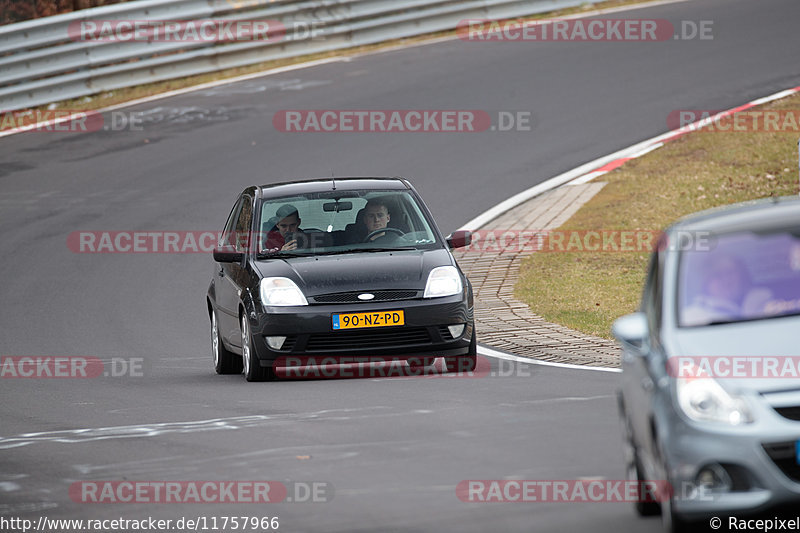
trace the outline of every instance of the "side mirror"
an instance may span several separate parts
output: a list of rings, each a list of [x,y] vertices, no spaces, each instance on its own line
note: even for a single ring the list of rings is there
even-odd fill
[[[242,262],[245,253],[236,251],[235,245],[223,245],[214,248],[213,255],[215,261],[221,263],[231,263]]]
[[[471,231],[467,230],[457,230],[450,235],[446,239],[448,246],[452,249],[464,247],[470,245],[472,241],[472,235]]]
[[[640,311],[632,314],[626,315],[616,320],[613,324],[612,329],[612,333],[615,338],[622,343],[638,348],[642,347],[649,334],[646,315]]]

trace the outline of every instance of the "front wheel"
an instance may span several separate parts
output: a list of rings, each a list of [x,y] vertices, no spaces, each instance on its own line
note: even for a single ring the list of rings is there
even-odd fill
[[[666,533],[684,533],[697,530],[697,524],[685,520],[674,511],[674,500],[671,494],[669,497],[664,497],[661,502],[662,530]]]
[[[242,372],[243,367],[242,358],[226,349],[219,332],[219,327],[216,315],[216,311],[212,310],[210,319],[211,323],[211,328],[210,333],[213,358],[216,374],[238,374]]]
[[[643,487],[646,480],[644,476],[643,471],[636,447],[631,423],[624,408],[622,397],[618,396],[619,407],[622,430],[623,452],[625,464],[627,480],[631,483],[635,483],[638,487]],[[658,501],[645,501],[641,493],[634,505],[637,514],[641,516],[649,516],[661,514],[661,508]]]
[[[242,315],[240,320],[241,324],[242,354],[242,362],[244,367],[245,379],[249,382],[265,381],[270,380],[274,377],[273,367],[261,367],[257,357],[253,352],[252,343],[252,337],[250,333],[249,322],[246,316]]]

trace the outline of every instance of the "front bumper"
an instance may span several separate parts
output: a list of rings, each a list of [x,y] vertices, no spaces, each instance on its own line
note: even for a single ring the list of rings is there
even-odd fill
[[[792,455],[790,462],[785,459],[787,445],[794,453],[794,442],[800,439],[800,422],[786,419],[762,405],[756,423],[733,427],[707,427],[689,422],[675,411],[668,413],[667,432],[661,432],[661,448],[667,476],[673,491],[673,509],[679,515],[692,521],[718,516],[758,513],[800,503],[800,467]],[[716,491],[698,483],[697,475],[704,467],[723,468],[731,483],[731,490]]]
[[[462,295],[452,297],[338,305],[333,304],[296,307],[268,307],[250,315],[254,351],[262,366],[271,366],[276,359],[289,355],[341,357],[356,356],[389,356],[396,358],[427,356],[433,357],[467,355],[470,350],[470,342],[474,331],[473,309],[468,307]],[[333,330],[332,315],[336,313],[353,313],[403,310],[405,316],[404,325],[343,330]],[[271,349],[265,338],[269,336],[285,336],[286,340],[279,350]],[[456,338],[450,336],[447,325],[465,324],[464,332]]]

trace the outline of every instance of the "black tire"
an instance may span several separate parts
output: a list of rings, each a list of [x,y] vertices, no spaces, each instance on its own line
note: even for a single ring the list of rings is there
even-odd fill
[[[250,333],[249,321],[244,314],[240,318],[240,323],[242,342],[242,362],[244,367],[245,379],[249,382],[256,382],[272,380],[275,375],[272,367],[264,367],[260,366],[259,361],[253,352],[252,343],[252,336]]]
[[[641,516],[654,516],[662,513],[661,504],[657,501],[640,501],[635,502],[635,511]],[[638,486],[640,487],[644,486],[645,480],[642,475],[642,468],[638,457],[634,456],[634,462],[632,466],[633,470],[632,475],[633,479],[638,482]]]
[[[671,495],[667,498],[664,498],[661,504],[662,526],[662,530],[667,533],[689,533],[698,530],[698,523],[689,522],[674,512],[674,499]]]
[[[698,522],[688,520],[676,512],[674,507],[675,485],[669,478],[669,469],[666,464],[664,459],[665,455],[657,438],[656,437],[658,460],[661,464],[661,471],[664,472],[664,479],[667,483],[667,489],[670,493],[665,495],[660,495],[660,510],[662,525],[662,530],[667,533],[690,533],[698,530],[699,526],[702,524],[705,531],[705,524]]]
[[[238,355],[227,350],[219,334],[218,322],[216,316],[216,312],[212,310],[210,318],[212,353],[216,374],[240,374],[243,369],[242,358]]]
[[[625,412],[621,409],[621,416],[623,428],[623,443],[626,467],[626,472],[628,481],[637,482],[640,488],[645,481],[642,471],[641,463],[636,450],[633,438],[633,434],[630,422]],[[639,500],[634,503],[634,507],[637,514],[641,516],[654,516],[661,513],[661,504],[657,501],[643,501]]]

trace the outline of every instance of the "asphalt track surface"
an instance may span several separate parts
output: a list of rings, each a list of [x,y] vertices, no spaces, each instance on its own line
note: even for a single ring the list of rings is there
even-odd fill
[[[800,83],[798,63],[800,4],[794,0],[697,0],[612,15],[618,17],[713,21],[714,39],[649,43],[470,43],[454,41],[381,53],[152,102],[129,109],[151,117],[142,131],[84,134],[28,133],[0,139],[0,241],[3,245],[0,317],[2,355],[72,355],[143,360],[143,377],[50,380],[2,379],[0,392],[0,516],[61,518],[279,516],[282,531],[647,531],[659,528],[657,519],[638,519],[626,503],[463,503],[456,497],[456,484],[468,479],[621,479],[624,475],[614,396],[618,374],[492,361],[494,374],[481,378],[379,378],[246,384],[241,376],[215,376],[211,363],[204,298],[213,265],[204,254],[76,254],[66,247],[67,234],[80,231],[220,230],[236,194],[247,185],[324,175],[402,175],[412,178],[446,233],[502,200],[552,176],[666,130],[668,113],[677,109],[725,109]],[[216,504],[81,504],[69,500],[70,483],[89,480],[259,480],[327,482],[335,491],[329,503]],[[387,133],[285,134],[273,129],[272,115],[284,109],[470,109],[532,112],[532,131],[468,133]]]

